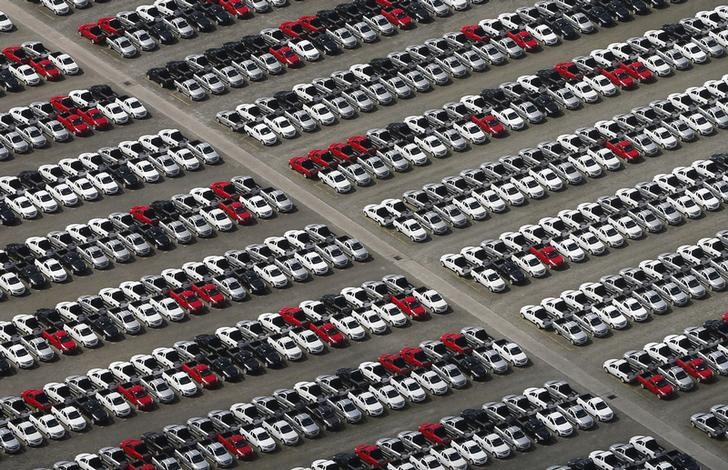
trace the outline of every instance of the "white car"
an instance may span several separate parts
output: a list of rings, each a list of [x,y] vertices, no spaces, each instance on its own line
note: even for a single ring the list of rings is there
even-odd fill
[[[44,437],[32,423],[26,419],[20,419],[12,420],[7,423],[8,428],[17,438],[20,441],[28,447],[40,447],[45,441]]]
[[[286,359],[292,361],[296,361],[303,358],[303,352],[293,339],[291,337],[284,335],[273,335],[268,337],[267,342]]]
[[[90,348],[96,347],[100,344],[100,340],[98,336],[86,323],[80,322],[77,323],[69,322],[64,325],[63,329],[77,342],[85,347]]]
[[[395,229],[414,242],[422,242],[426,240],[428,236],[427,233],[420,223],[414,219],[409,217],[404,216],[396,218],[393,222],[393,225]]]
[[[53,213],[59,210],[58,202],[51,196],[49,192],[43,189],[37,189],[35,190],[27,190],[25,195],[37,208],[46,213]]]
[[[540,262],[536,256],[530,253],[518,255],[518,254],[511,255],[511,260],[528,274],[533,277],[544,277],[547,273],[547,268]]]
[[[135,97],[131,96],[125,96],[124,95],[116,97],[115,101],[127,114],[135,119],[143,119],[149,116],[148,112],[141,102]]]
[[[51,409],[51,413],[67,428],[75,432],[80,432],[86,429],[88,425],[86,421],[75,406],[69,405],[64,406],[53,406]]]
[[[25,195],[17,195],[15,196],[6,196],[5,201],[12,210],[25,219],[33,219],[38,217],[39,213],[35,206],[30,201]]]
[[[125,124],[129,121],[130,117],[122,107],[116,102],[102,102],[97,105],[97,107],[105,117],[111,121],[116,125]]]
[[[131,414],[132,410],[131,406],[126,402],[118,392],[111,390],[101,390],[95,394],[95,398],[111,413],[115,416],[121,418],[129,416]]]
[[[574,432],[574,427],[559,411],[540,411],[536,413],[536,418],[551,431],[561,437],[571,436]]]

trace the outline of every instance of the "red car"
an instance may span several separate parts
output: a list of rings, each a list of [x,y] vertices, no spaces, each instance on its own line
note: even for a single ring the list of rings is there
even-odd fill
[[[78,344],[65,332],[56,328],[48,328],[41,333],[41,335],[49,344],[65,354],[73,353],[79,350]]]
[[[407,376],[411,373],[412,367],[403,359],[402,354],[394,353],[392,354],[383,354],[378,357],[378,362],[388,371],[399,376]]]
[[[574,62],[562,62],[554,65],[554,70],[566,80],[573,80],[580,81],[583,77],[583,73],[579,69]]]
[[[460,30],[466,38],[472,41],[484,43],[488,43],[490,40],[490,36],[483,30],[481,26],[476,24],[472,25],[467,25],[463,26]]]
[[[423,368],[430,367],[433,363],[420,347],[405,347],[400,350],[400,354],[404,360],[415,368]]]
[[[412,18],[401,8],[385,8],[381,10],[381,15],[385,17],[385,19],[395,26],[396,26],[402,29],[409,29],[414,27],[414,22]]]
[[[440,340],[447,348],[457,353],[465,354],[469,354],[472,352],[472,348],[467,341],[463,334],[459,333],[446,333],[440,336]]]
[[[393,303],[402,310],[402,312],[416,320],[427,320],[429,316],[423,305],[414,297],[410,295],[405,295],[397,296],[390,294],[389,297],[391,302]]]
[[[375,0],[376,4],[383,8],[393,8],[397,7],[399,0]]]
[[[117,385],[116,391],[120,394],[132,405],[141,410],[151,410],[154,406],[155,403],[153,398],[149,394],[145,388],[139,384],[129,382]]]
[[[380,469],[387,465],[388,459],[383,454],[380,448],[376,445],[366,444],[355,446],[354,452],[364,463],[369,465],[371,468]]]
[[[225,296],[222,294],[214,284],[202,281],[191,285],[190,288],[201,300],[213,307],[219,307],[225,304],[226,300]]]
[[[286,35],[294,39],[303,39],[307,36],[307,32],[304,28],[299,21],[287,21],[279,24],[279,29]]]
[[[338,167],[339,161],[334,158],[330,151],[326,150],[318,149],[314,149],[309,152],[307,156],[313,163],[322,168],[327,168],[334,169]]]
[[[627,63],[622,63],[617,67],[622,69],[631,76],[641,82],[651,82],[655,80],[655,76],[642,62],[638,61],[634,61]]]
[[[294,158],[289,159],[289,168],[309,179],[317,179],[319,168],[315,165],[311,159],[305,156],[292,157]]]
[[[78,32],[80,36],[85,38],[89,40],[94,44],[104,44],[106,41],[106,33],[96,24],[84,24],[78,27]]]
[[[78,114],[74,113],[65,113],[61,112],[56,116],[56,120],[57,120],[70,132],[77,136],[82,136],[87,135],[91,133],[91,129]]]
[[[618,156],[626,160],[631,161],[637,160],[639,157],[639,152],[628,140],[624,139],[612,139],[605,142],[605,147],[609,149],[613,152]]]
[[[98,20],[97,24],[101,30],[109,36],[118,36],[124,34],[124,28],[123,26],[117,17],[105,17]]]
[[[147,462],[151,460],[151,454],[143,440],[135,439],[128,439],[121,442],[119,446],[131,459],[136,460]]]
[[[203,302],[195,294],[192,290],[181,288],[168,291],[168,296],[175,300],[182,308],[193,314],[197,314],[202,313],[204,306]]]
[[[438,423],[423,423],[418,427],[418,431],[428,440],[433,443],[437,445],[447,445],[451,440],[446,431],[443,425]]]
[[[554,247],[548,244],[541,245],[536,245],[529,247],[528,251],[541,261],[545,265],[551,268],[562,268],[565,264],[565,260]]]
[[[671,384],[666,381],[662,375],[657,374],[650,372],[643,372],[635,377],[641,388],[646,389],[660,399],[667,398],[673,395],[675,391]]]
[[[255,454],[251,445],[245,440],[241,434],[233,431],[224,431],[216,435],[216,440],[221,443],[230,454],[239,459],[247,460],[253,458]]]
[[[239,197],[239,193],[233,184],[228,181],[218,181],[212,183],[209,187],[215,194],[224,199],[236,199]]]
[[[227,199],[218,203],[218,207],[232,220],[241,224],[250,224],[254,219],[251,213],[244,207],[240,201],[231,199]]]
[[[301,65],[301,59],[289,46],[285,45],[281,45],[277,46],[273,46],[269,47],[269,52],[280,62],[285,65],[289,67],[296,67]]]
[[[311,32],[317,33],[318,32],[323,32],[324,28],[319,18],[315,15],[307,15],[301,17],[297,20],[303,28]]]
[[[217,3],[229,13],[234,16],[238,18],[244,18],[251,17],[252,13],[249,7],[241,0],[217,0]]]
[[[675,361],[676,365],[682,368],[686,373],[700,382],[708,382],[714,378],[714,372],[707,366],[703,360],[694,356],[684,356],[686,357],[679,358]]]
[[[58,113],[75,113],[77,110],[76,105],[70,97],[62,95],[57,95],[59,96],[54,96],[49,99],[49,102]]]
[[[20,64],[24,64],[29,62],[30,58],[24,49],[20,46],[10,46],[2,49],[2,53],[6,58],[15,63]]]
[[[40,411],[50,411],[51,405],[49,399],[43,390],[35,389],[29,389],[22,392],[20,396],[24,400],[27,405]]]
[[[473,122],[485,132],[495,137],[499,137],[506,134],[506,128],[494,115],[481,113],[479,114],[470,115],[470,120]]]
[[[330,145],[328,149],[331,154],[336,158],[344,162],[356,161],[359,155],[352,146],[347,143],[335,143]]]
[[[636,87],[636,82],[625,70],[617,68],[611,70],[603,68],[598,71],[606,77],[616,86],[625,89],[633,88]]]
[[[286,322],[295,327],[302,327],[307,328],[310,321],[306,316],[304,312],[298,307],[284,307],[279,310],[278,313],[283,319]]]
[[[47,59],[40,59],[38,60],[33,60],[29,61],[29,65],[41,76],[50,81],[58,80],[62,75],[59,69],[54,65]]]
[[[104,130],[110,128],[110,121],[95,107],[85,109],[79,109],[77,113],[87,124],[98,130]]]
[[[147,205],[139,205],[130,208],[129,212],[133,218],[142,223],[148,225],[157,225],[159,221],[159,217],[156,211],[151,207]]]
[[[510,38],[520,47],[528,52],[532,52],[540,50],[540,45],[538,42],[531,34],[524,30],[520,30],[515,32],[511,31],[506,32],[506,36]]]
[[[312,322],[308,324],[308,328],[316,334],[324,343],[328,344],[332,347],[343,347],[347,344],[346,337],[331,323],[327,321],[323,321],[321,322]]]
[[[354,150],[362,154],[366,154],[373,155],[376,153],[376,148],[369,137],[365,136],[352,136],[347,139],[347,143],[352,146]]]
[[[201,363],[194,361],[189,361],[182,364],[181,368],[184,372],[188,373],[193,380],[203,386],[204,388],[209,389],[218,388],[221,384],[220,378],[211,370],[207,364]]]

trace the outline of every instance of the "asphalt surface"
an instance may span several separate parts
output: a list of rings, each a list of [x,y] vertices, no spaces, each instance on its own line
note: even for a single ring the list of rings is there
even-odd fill
[[[98,83],[107,83],[120,92],[136,95],[152,112],[152,118],[0,163],[3,176],[173,126],[208,141],[224,155],[224,164],[76,208],[3,229],[0,240],[6,244],[180,192],[243,173],[287,191],[295,199],[298,211],[198,243],[124,265],[4,303],[0,320],[47,306],[211,254],[243,246],[309,223],[322,222],[364,241],[375,259],[300,285],[137,336],[0,380],[0,395],[8,395],[140,353],[226,325],[393,272],[400,272],[443,293],[454,308],[449,314],[304,361],[171,405],[34,450],[0,460],[0,468],[31,468],[90,451],[151,430],[242,401],[345,366],[472,324],[483,325],[496,336],[507,336],[525,347],[533,363],[530,367],[409,408],[279,452],[241,466],[259,469],[281,469],[307,465],[314,460],[483,403],[557,377],[568,380],[578,389],[600,394],[617,410],[618,421],[496,464],[500,468],[542,468],[626,439],[635,434],[652,434],[668,446],[681,448],[714,469],[724,468],[728,449],[725,441],[713,441],[688,427],[687,417],[724,400],[728,381],[725,377],[664,403],[601,372],[602,361],[720,315],[725,307],[724,292],[577,349],[559,337],[538,330],[517,316],[520,307],[620,269],[726,228],[726,210],[646,238],[546,277],[503,294],[491,294],[471,281],[460,280],[439,266],[439,256],[584,202],[725,149],[723,132],[557,194],[418,246],[371,223],[360,214],[363,206],[502,156],[646,103],[727,73],[725,58],[670,77],[515,134],[341,197],[322,185],[302,180],[286,167],[290,156],[425,110],[609,44],[722,3],[715,1],[690,1],[507,64],[412,99],[271,148],[263,148],[247,137],[226,132],[213,121],[216,112],[387,53],[532,2],[522,1],[495,1],[361,48],[194,105],[172,92],[159,90],[143,77],[148,68],[239,36],[330,6],[330,2],[307,0],[182,43],[127,61],[76,36],[77,25],[142,4],[137,1],[115,0],[57,19],[36,4],[2,2],[2,9],[14,18],[19,30],[2,37],[5,44],[37,39],[71,53],[85,70],[83,75],[3,97],[3,110]]]

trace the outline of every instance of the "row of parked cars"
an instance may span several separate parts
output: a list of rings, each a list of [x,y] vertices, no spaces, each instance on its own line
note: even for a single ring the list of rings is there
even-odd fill
[[[580,203],[576,209],[563,209],[554,217],[544,217],[536,224],[526,224],[517,231],[504,232],[495,240],[483,240],[479,246],[464,247],[459,253],[444,255],[440,260],[442,265],[460,276],[470,276],[494,292],[506,290],[505,278],[513,284],[526,283],[526,276],[538,278],[548,275],[549,270],[562,269],[568,261],[581,262],[587,259],[587,255],[598,256],[608,253],[609,249],[622,247],[630,240],[644,239],[648,232],[654,234],[663,232],[667,225],[679,225],[688,220],[701,217],[707,213],[719,210],[728,195],[714,188],[714,181],[723,182],[724,167],[719,167],[714,160],[697,160],[693,166],[678,167],[670,173],[656,175],[652,181],[639,183],[634,188],[622,188],[612,196],[602,196],[595,202]],[[708,283],[709,287],[720,290],[725,286],[716,281]],[[512,272],[502,267],[505,262],[512,267]]]
[[[6,92],[10,91],[14,92],[21,91],[24,86],[40,86],[44,81],[54,81],[61,80],[65,76],[78,75],[82,70],[70,55],[61,51],[49,51],[40,41],[27,41],[20,44],[13,45],[3,48],[0,57],[0,88]]]
[[[312,276],[329,274],[334,268],[345,268],[351,264],[351,260],[364,261],[369,258],[367,250],[356,240],[344,235],[335,237],[317,238],[315,248],[292,249],[293,255],[275,255],[269,246],[277,249],[288,244],[285,237],[269,237],[264,244],[251,244],[243,250],[229,250],[223,255],[209,255],[202,262],[189,261],[180,268],[167,268],[158,275],[145,275],[138,281],[125,281],[118,286],[101,289],[97,295],[84,295],[73,301],[59,302],[55,307],[38,309],[33,315],[19,314],[10,322],[0,322],[0,338],[5,357],[16,367],[23,369],[35,367],[38,362],[54,361],[56,354],[50,346],[65,354],[75,354],[80,347],[95,348],[107,341],[118,341],[129,335],[140,335],[147,328],[161,328],[172,322],[184,321],[191,315],[201,315],[211,308],[223,308],[234,302],[246,300],[250,294],[264,295],[272,288],[286,287],[292,278],[303,282]],[[330,320],[334,325],[330,331],[343,345],[347,337],[356,340],[366,337],[365,327],[382,334],[387,332],[385,320],[403,327],[408,322],[398,308],[406,309],[407,315],[419,319],[428,318],[423,303],[439,312],[444,300],[433,291],[419,290],[413,294],[390,299],[382,292],[382,297],[397,303],[397,308],[387,305],[377,305],[374,312],[366,310],[355,314],[365,326],[348,315],[346,299],[356,295],[367,299],[366,293],[352,288],[346,292],[347,296],[334,298],[335,302],[341,309],[340,315]],[[260,319],[268,326],[284,324],[279,315],[267,314]],[[313,310],[319,309],[322,332],[331,326],[319,302],[312,306]],[[313,242],[305,231],[293,230],[286,233],[299,239]],[[308,226],[311,233],[318,234],[323,226]],[[7,372],[11,366],[5,361],[1,368]],[[361,300],[362,305],[369,306],[369,301]],[[334,335],[336,327],[344,331]]]
[[[235,110],[217,113],[217,121],[232,130],[246,132],[264,145],[273,145],[280,139],[296,137],[300,132],[311,132],[322,126],[333,126],[342,119],[354,119],[358,114],[375,111],[377,107],[394,104],[400,99],[410,98],[421,92],[431,91],[434,86],[448,85],[455,79],[469,77],[471,72],[482,72],[491,64],[503,64],[511,57],[522,57],[525,51],[514,43],[519,52],[511,51],[495,39],[491,39],[478,25],[465,25],[460,31],[447,33],[441,37],[429,39],[422,44],[408,46],[405,50],[392,52],[385,58],[377,58],[365,64],[354,64],[349,69],[332,73],[330,77],[314,79],[311,83],[302,83],[294,86],[291,91],[279,91],[272,97],[260,98],[254,102],[238,105]],[[505,37],[512,41],[511,36],[519,39],[518,34],[509,31]],[[529,49],[540,47],[540,42],[535,45]]]
[[[724,404],[717,404],[712,406],[708,411],[704,411],[693,414],[690,418],[690,422],[691,426],[705,433],[709,438],[720,439],[728,435],[728,405]]]
[[[175,89],[195,101],[205,99],[209,93],[219,95],[227,92],[230,87],[241,87],[248,81],[260,81],[271,75],[283,74],[286,69],[300,67],[306,62],[318,61],[326,55],[338,54],[343,49],[350,49],[379,40],[380,35],[388,36],[396,34],[397,28],[409,29],[415,22],[398,8],[382,8],[372,1],[340,4],[331,10],[321,10],[315,15],[304,15],[297,20],[282,22],[278,28],[265,28],[258,34],[244,36],[241,40],[226,42],[222,46],[186,56],[183,61],[170,61],[165,66],[149,69],[147,77],[161,86]],[[232,116],[232,113],[223,112],[220,117]]]
[[[43,164],[36,170],[23,170],[16,176],[0,176],[0,193],[4,196],[0,206],[0,219],[4,225],[17,225],[21,219],[36,219],[47,213],[58,213],[64,208],[79,207],[84,202],[101,200],[103,196],[119,195],[126,189],[138,189],[145,183],[156,183],[164,181],[164,177],[173,178],[183,176],[185,171],[197,171],[208,165],[220,163],[222,159],[212,146],[201,140],[188,138],[176,129],[164,129],[155,134],[143,135],[136,141],[124,141],[113,147],[104,147],[95,152],[85,152],[74,158],[64,158],[56,164]]]
[[[400,367],[395,375],[390,377],[382,367],[395,367],[384,358],[378,362],[366,362],[355,368],[340,368],[333,374],[320,375],[313,381],[298,382],[293,387],[275,390],[271,396],[257,396],[249,402],[234,403],[228,410],[212,410],[204,417],[191,418],[184,424],[167,425],[159,432],[147,432],[138,439],[124,440],[120,446],[130,460],[151,461],[162,468],[169,468],[160,463],[170,459],[188,460],[187,452],[200,453],[218,465],[235,457],[243,459],[253,458],[255,450],[262,453],[274,452],[281,446],[295,446],[307,438],[312,439],[321,436],[323,431],[340,431],[345,423],[355,424],[361,422],[365,416],[383,416],[385,406],[391,409],[402,409],[409,403],[418,403],[426,400],[428,388],[419,385],[412,377],[418,377],[422,374],[434,374],[435,365],[429,365],[434,360],[420,351],[409,360],[421,361],[418,371],[406,371]],[[217,460],[202,448],[210,445],[210,440],[219,442],[232,454],[230,458],[221,455]],[[456,349],[446,350],[440,354],[450,355],[462,350],[456,343],[447,343]],[[490,339],[480,328],[469,328],[468,331],[476,332],[478,337]],[[453,417],[452,428],[464,431],[461,424]],[[225,440],[232,440],[237,443],[238,450],[231,449]],[[442,336],[462,338],[462,334],[447,334]],[[481,423],[488,419],[480,412]]]
[[[219,232],[233,232],[239,224],[249,225],[256,220],[274,217],[277,212],[285,213],[294,209],[294,205],[283,192],[272,187],[262,188],[250,177],[234,177],[238,185],[228,181],[219,181],[206,188],[195,188],[189,193],[176,195],[170,200],[157,200],[148,205],[133,206],[128,212],[115,212],[106,217],[91,218],[86,224],[71,224],[61,231],[53,231],[44,236],[29,237],[24,243],[10,243],[1,251],[2,269],[0,284],[4,295],[26,296],[30,288],[41,289],[48,287],[50,282],[63,283],[71,280],[73,275],[83,276],[91,273],[93,269],[110,269],[114,263],[127,263],[138,257],[152,256],[157,251],[164,252],[172,249],[178,244],[192,244],[199,238],[213,238]],[[241,181],[248,183],[243,191]],[[0,187],[6,181],[0,178]]]
[[[419,116],[410,116],[401,123],[392,123],[385,129],[371,129],[367,131],[369,155],[358,150],[333,155],[325,150],[314,149],[306,155],[289,159],[289,167],[308,178],[318,178],[337,192],[349,192],[356,186],[370,185],[375,179],[387,176],[410,165],[425,165],[431,157],[441,158],[453,151],[463,151],[471,144],[485,143],[489,137],[505,135],[506,130],[524,128],[528,123],[543,120],[545,115],[559,115],[563,109],[578,109],[583,103],[596,101],[602,96],[613,96],[619,88],[638,80],[651,80],[656,74],[647,69],[629,42],[611,44],[609,48],[596,50],[589,56],[575,58],[575,62],[558,63],[553,69],[519,77],[516,81],[502,84],[499,88],[483,90],[480,95],[467,95],[458,102],[448,103],[441,109],[430,110]],[[621,130],[615,123],[616,131],[603,133],[599,145],[626,160],[657,153],[660,147],[675,148],[678,139],[690,140],[697,134],[708,135],[716,128],[728,125],[726,110],[728,103],[723,93],[716,89],[715,94],[705,91],[709,98],[698,111],[690,99],[684,100],[680,94],[673,94],[666,111],[641,121],[632,117],[633,125]],[[623,70],[626,80],[606,78],[614,74],[606,69],[616,63],[631,64],[633,75]],[[586,170],[597,171],[599,166],[590,157],[591,167],[579,165]],[[392,160],[405,162],[403,168],[397,168]],[[370,168],[375,165],[388,171],[377,172]],[[658,127],[660,115],[668,122]],[[643,37],[634,39],[633,43],[648,41]],[[668,75],[674,69],[664,62]],[[335,149],[347,143],[337,143],[330,146]],[[723,87],[718,80],[710,83]],[[354,159],[352,172],[348,168]],[[676,107],[672,101],[681,101]],[[339,168],[343,162],[344,172]]]
[[[18,106],[10,108],[7,112],[0,113],[0,161],[12,158],[13,154],[26,154],[34,149],[47,147],[51,142],[67,142],[77,136],[88,136],[97,131],[109,130],[115,125],[125,125],[136,119],[146,119],[150,114],[136,97],[125,95],[119,95],[107,85],[95,85],[88,89],[74,90],[67,95],[52,96],[48,101],[36,101],[27,106]]]
[[[581,457],[570,460],[567,464],[550,466],[546,470],[614,470],[620,468],[629,468],[649,470],[698,470],[702,468],[698,462],[689,455],[677,449],[666,450],[653,436],[635,435],[626,442],[609,445],[608,450],[595,450],[589,453],[588,457]]]
[[[506,459],[518,452],[529,451],[535,447],[535,443],[548,444],[553,442],[553,436],[572,436],[576,429],[593,429],[597,421],[606,422],[614,419],[614,413],[602,399],[589,393],[579,394],[564,380],[552,380],[545,383],[543,387],[528,387],[521,395],[511,394],[504,396],[502,401],[485,402],[481,408],[467,408],[458,415],[446,416],[436,422],[419,424],[416,431],[401,431],[397,436],[378,439],[375,444],[362,444],[354,447],[353,452],[336,454],[330,459],[322,459],[312,462],[311,470],[338,468],[385,468],[391,470],[405,470],[425,468],[444,469],[461,469],[488,464],[489,459]]]
[[[543,329],[553,328],[573,344],[586,344],[590,337],[604,337],[609,335],[609,328],[620,330],[628,327],[631,322],[647,322],[653,314],[661,315],[668,312],[671,306],[683,307],[692,299],[704,298],[709,290],[720,291],[725,289],[728,272],[724,244],[725,234],[721,231],[714,237],[701,238],[696,244],[679,246],[676,252],[660,254],[656,259],[643,260],[637,267],[624,268],[617,274],[603,276],[598,282],[584,282],[578,289],[563,291],[559,297],[547,297],[538,305],[526,305],[521,310],[521,316]],[[725,374],[728,359],[719,354],[714,358],[703,357],[718,373]]]
[[[7,397],[0,400],[0,405],[9,418],[21,421],[28,420],[31,413],[53,411],[65,406],[80,407],[80,403],[88,401],[95,405],[95,413],[89,413],[85,407],[80,410],[84,416],[78,425],[71,427],[71,431],[80,431],[88,426],[86,419],[95,424],[107,424],[113,421],[113,417],[131,417],[134,410],[151,411],[159,404],[176,402],[179,398],[199,395],[200,389],[215,389],[221,387],[223,381],[239,381],[245,373],[255,375],[262,373],[265,367],[281,368],[288,361],[300,360],[304,356],[291,357],[291,346],[283,339],[294,340],[308,351],[312,340],[302,333],[302,329],[311,332],[323,349],[322,341],[333,347],[341,347],[345,343],[336,343],[329,339],[332,331],[310,317],[303,317],[302,308],[290,307],[281,310],[279,321],[240,321],[236,327],[220,327],[212,334],[197,335],[194,341],[177,341],[173,348],[163,347],[157,348],[150,354],[136,354],[128,361],[113,361],[107,368],[93,368],[84,375],[72,375],[63,382],[52,382],[47,384],[40,390],[33,389],[22,392],[20,397]],[[306,301],[307,305],[320,305],[316,310],[319,317],[347,309],[350,313],[356,304],[338,303],[335,299],[344,299],[340,294],[325,295],[321,301]],[[352,381],[356,379],[365,384],[369,369],[363,366],[349,371]],[[44,438],[63,439],[67,433],[50,433],[46,427],[34,423]],[[290,389],[290,393],[275,392],[276,397],[286,397],[290,402],[303,403],[297,393]],[[246,416],[244,405],[238,404],[231,407],[236,416]],[[43,444],[18,436],[24,444],[33,447]],[[253,401],[264,409],[274,407],[262,399]],[[234,431],[236,420],[221,419],[228,424],[228,430]],[[386,276],[388,282],[396,283],[402,276]],[[388,287],[383,281],[371,281],[368,285]],[[255,446],[266,453],[273,449],[262,448],[256,441]],[[315,408],[317,399],[307,400]],[[317,392],[311,388],[306,398]]]
[[[685,122],[690,121],[703,122],[712,133],[714,123],[708,120],[712,107],[716,117],[726,115],[719,107],[724,99],[722,90],[728,91],[728,76],[718,80],[709,80],[701,87],[691,87],[684,93],[673,93],[665,100],[656,100],[649,106],[633,108],[630,113],[617,114],[610,120],[597,121],[593,127],[578,128],[574,132],[558,136],[555,141],[541,143],[535,148],[524,148],[516,155],[507,155],[494,162],[484,162],[479,168],[462,170],[458,175],[444,177],[440,183],[427,183],[419,190],[405,190],[401,199],[389,198],[378,204],[369,204],[364,209],[364,214],[382,227],[395,225],[417,241],[425,241],[429,232],[435,236],[450,233],[451,227],[466,227],[470,221],[485,220],[490,216],[524,204],[529,199],[541,199],[551,192],[561,191],[570,185],[577,185],[623,167],[623,162],[633,162],[644,157],[656,156],[663,150],[677,149],[681,144],[696,141],[699,133]],[[722,196],[724,181],[718,180],[714,189]],[[352,138],[352,148],[361,148],[359,141]],[[408,228],[414,224],[421,229],[415,234]],[[339,150],[339,146],[333,146],[332,151]],[[718,128],[724,123],[715,121]],[[359,162],[368,161],[360,157]]]
[[[604,371],[625,383],[635,383],[661,399],[671,398],[679,392],[694,390],[696,383],[712,383],[718,375],[726,375],[726,354],[728,354],[728,326],[726,315],[719,319],[708,320],[699,326],[691,326],[684,329],[682,333],[666,335],[663,341],[646,343],[642,350],[631,350],[624,353],[622,358],[605,360],[603,367]]]

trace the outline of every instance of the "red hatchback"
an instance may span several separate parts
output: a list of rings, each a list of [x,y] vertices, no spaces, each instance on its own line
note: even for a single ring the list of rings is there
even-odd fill
[[[189,361],[182,364],[181,369],[188,374],[195,381],[207,389],[213,389],[221,386],[220,378],[211,370],[207,364],[201,363],[194,361]]]
[[[400,354],[394,353],[392,354],[383,354],[378,357],[378,362],[388,371],[399,376],[408,376],[411,372],[412,368],[403,358]]]
[[[541,245],[533,245],[527,250],[546,266],[557,269],[563,267],[565,264],[565,260],[557,250],[552,246],[548,244]]]
[[[410,295],[397,296],[390,294],[389,297],[391,302],[393,303],[402,310],[402,312],[416,320],[425,320],[429,319],[429,315],[422,304],[414,297]]]
[[[319,168],[315,165],[311,159],[305,156],[300,156],[289,159],[289,168],[304,176],[305,178],[310,179],[316,179],[318,175]]]
[[[309,323],[308,328],[312,331],[325,343],[333,347],[344,347],[347,343],[346,337],[330,322],[317,322],[313,323]]]
[[[477,42],[486,43],[490,41],[490,36],[484,31],[482,27],[476,24],[477,25],[467,25],[463,26],[460,30],[467,39]]]
[[[499,137],[506,134],[506,128],[494,115],[490,114],[479,113],[470,116],[471,121],[473,122],[485,132],[495,137]]]
[[[146,389],[142,385],[135,383],[129,382],[117,385],[117,392],[121,394],[129,403],[138,409],[147,411],[154,408],[155,402]]]
[[[241,434],[233,431],[224,431],[216,435],[216,440],[221,443],[230,454],[239,459],[246,460],[253,458],[255,455],[253,448],[244,438]]]
[[[405,347],[400,350],[401,357],[409,364],[416,368],[430,367],[433,363],[420,347]]]
[[[21,397],[27,405],[40,411],[50,411],[51,405],[49,399],[43,390],[35,389],[29,389],[21,392]]]
[[[447,348],[457,353],[466,354],[470,354],[472,351],[472,347],[467,341],[464,335],[460,333],[446,333],[440,336],[440,340]]]
[[[192,290],[181,288],[168,291],[168,296],[173,299],[184,309],[193,314],[198,314],[203,312],[204,308],[204,304],[195,294]]]
[[[410,16],[401,8],[393,8],[389,9],[381,9],[381,15],[385,17],[390,23],[402,29],[409,29],[414,27],[414,22]]]
[[[64,331],[52,327],[43,331],[41,335],[49,344],[65,354],[77,352],[79,348],[77,343]]]
[[[138,206],[133,206],[129,211],[133,218],[138,221],[144,224],[149,225],[158,225],[159,217],[157,213],[154,209],[147,205],[140,205]]]
[[[227,199],[218,203],[218,207],[232,220],[240,224],[248,224],[254,221],[254,218],[250,212],[244,207],[240,201],[231,199]]]

